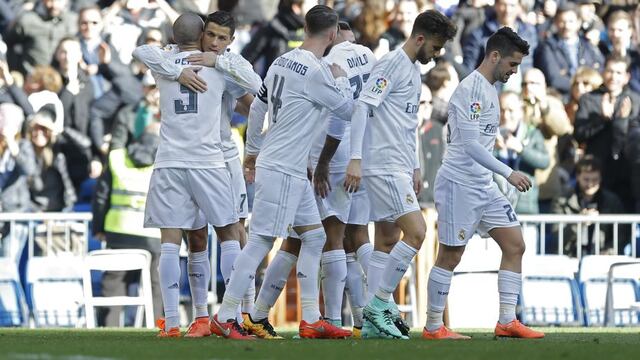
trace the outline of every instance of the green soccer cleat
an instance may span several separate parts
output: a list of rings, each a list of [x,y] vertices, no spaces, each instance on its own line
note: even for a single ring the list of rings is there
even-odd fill
[[[385,337],[387,337],[399,339],[408,338],[401,333],[394,323],[394,317],[392,313],[392,307],[389,303],[382,300],[375,296],[370,303],[365,307],[363,313],[366,320],[379,331],[379,333]]]
[[[404,336],[409,337],[410,333],[410,328],[408,324],[406,323],[399,310],[397,306],[394,302],[390,302],[392,317],[393,315],[393,320],[394,324],[402,334]]]

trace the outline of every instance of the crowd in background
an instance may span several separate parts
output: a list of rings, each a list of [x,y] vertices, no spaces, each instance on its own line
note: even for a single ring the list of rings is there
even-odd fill
[[[487,38],[502,26],[510,26],[531,45],[531,55],[525,58],[519,72],[505,84],[500,84],[501,126],[494,155],[513,168],[529,174],[534,184],[533,190],[513,197],[518,214],[555,213],[561,214],[640,213],[640,11],[639,0],[417,0],[338,0],[321,2],[333,6],[355,31],[359,42],[371,48],[378,58],[401,45],[410,33],[414,18],[422,11],[434,7],[454,19],[459,33],[436,62],[424,67],[419,140],[424,189],[420,201],[426,208],[433,200],[432,185],[446,147],[448,101],[458,83],[480,63]],[[91,202],[97,180],[104,172],[110,148],[146,145],[138,141],[147,129],[160,121],[158,93],[154,81],[144,66],[131,58],[132,49],[141,44],[170,44],[172,22],[181,12],[192,11],[203,15],[219,9],[233,12],[239,23],[231,49],[248,59],[262,77],[275,58],[302,43],[305,11],[318,2],[299,0],[0,0],[0,208],[2,212],[74,211]],[[611,248],[611,229],[603,227],[602,249]],[[244,118],[235,115],[234,126],[242,133]],[[575,254],[575,242],[566,241],[566,253]],[[100,233],[99,221],[93,231]]]

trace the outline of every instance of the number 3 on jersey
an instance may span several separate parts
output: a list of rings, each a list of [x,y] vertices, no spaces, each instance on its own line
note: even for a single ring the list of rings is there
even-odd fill
[[[281,97],[285,81],[284,76],[275,75],[274,80],[273,86],[270,99],[272,103],[272,120],[275,124],[277,120],[277,115],[279,110],[282,106]]]
[[[184,85],[180,85],[180,93],[184,93],[188,94],[188,102],[186,105],[182,100],[178,99],[174,100],[174,109],[176,114],[181,114],[198,113],[198,94],[195,92],[190,90],[186,87]]]

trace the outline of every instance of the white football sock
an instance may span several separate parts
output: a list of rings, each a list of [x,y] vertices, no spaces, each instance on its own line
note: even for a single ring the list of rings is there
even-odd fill
[[[410,246],[403,241],[398,241],[390,253],[376,293],[376,296],[383,300],[388,301],[400,282],[411,262],[417,253],[418,250]]]
[[[381,251],[373,251],[366,274],[368,299],[367,300],[368,303],[374,296],[380,282],[389,254]]]
[[[506,324],[516,319],[516,308],[518,296],[520,292],[522,283],[521,274],[505,270],[499,270],[498,277],[498,287],[500,303],[499,320],[500,324]]]
[[[322,276],[321,280],[325,311],[324,316],[332,320],[342,320],[342,308],[343,296],[347,274],[346,254],[343,249],[338,250],[333,250],[322,253],[322,257],[321,261],[322,267]]]
[[[256,300],[254,309],[251,313],[251,318],[256,321],[267,318],[270,310],[273,307],[285,286],[290,273],[297,260],[297,256],[285,251],[279,250],[267,268],[264,277],[263,282]]]
[[[357,260],[360,264],[363,270],[366,272],[369,267],[370,261],[373,251],[373,245],[370,243],[366,243],[362,245],[356,250],[356,256]]]
[[[236,259],[241,252],[240,243],[236,240],[227,240],[220,243],[221,254],[220,255],[220,268],[221,272],[225,285],[225,287],[228,286],[230,277],[232,272],[233,265]]]
[[[208,295],[209,283],[211,275],[211,269],[208,250],[194,253],[189,251],[188,258],[188,262],[187,266],[188,270],[189,282],[192,299],[195,310],[195,318],[208,317]]]
[[[322,250],[326,240],[326,235],[323,228],[318,228],[306,232],[300,235],[301,243],[301,247],[297,264],[297,277],[299,281],[302,312],[302,319],[308,323],[313,323],[319,320],[321,316],[319,309],[319,289],[318,280],[320,261]]]
[[[347,272],[347,278],[345,286],[345,291],[347,292],[352,313],[354,326],[357,327],[362,327],[363,320],[362,315],[363,317],[362,309],[366,304],[366,300],[364,279],[364,275],[360,264],[356,261],[356,257],[355,253],[346,254]]]
[[[427,290],[428,298],[427,322],[426,327],[428,331],[434,331],[439,329],[443,324],[443,315],[453,273],[440,267],[433,266],[429,275]]]
[[[244,313],[250,313],[253,311],[255,300],[255,280],[249,284],[249,287],[246,292],[243,298],[241,306],[241,312]]]
[[[250,233],[248,243],[237,258],[221,305],[218,314],[218,321],[225,322],[236,317],[239,305],[241,304],[243,297],[249,287],[251,281],[255,281],[255,274],[258,266],[271,249],[273,242],[272,238],[268,236],[262,236],[254,233]]]
[[[161,246],[161,251],[158,268],[160,284],[165,316],[165,331],[175,327],[179,327],[179,314],[178,310],[180,293],[179,288],[180,277],[181,273],[179,261],[179,254],[180,246],[172,243],[163,243]]]

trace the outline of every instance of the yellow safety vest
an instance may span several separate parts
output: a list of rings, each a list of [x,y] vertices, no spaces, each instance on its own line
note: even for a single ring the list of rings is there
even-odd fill
[[[110,207],[106,215],[104,229],[108,232],[133,235],[144,237],[160,238],[160,233],[159,229],[143,227],[144,221],[144,212],[147,192],[153,170],[153,166],[136,168],[128,156],[125,148],[113,150],[109,153],[109,164],[112,175],[112,184],[110,202]]]

